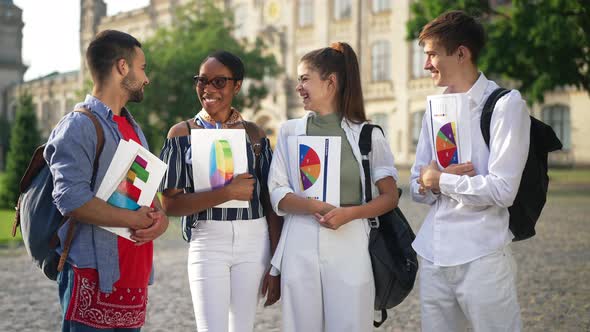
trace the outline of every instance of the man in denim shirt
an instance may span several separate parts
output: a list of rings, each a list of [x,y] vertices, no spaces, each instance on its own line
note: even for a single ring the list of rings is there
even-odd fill
[[[147,285],[153,281],[153,240],[165,232],[169,223],[156,196],[151,207],[144,206],[135,211],[115,207],[95,197],[120,140],[133,140],[148,148],[145,136],[125,106],[128,101],[139,102],[143,99],[143,89],[150,82],[145,72],[146,60],[140,44],[134,37],[122,32],[107,29],[97,35],[87,48],[86,57],[94,84],[92,95],[88,95],[83,103],[78,104],[75,108],[85,108],[94,113],[103,129],[105,141],[98,168],[94,190],[90,187],[97,140],[93,124],[89,118],[80,113],[72,112],[64,117],[52,132],[47,143],[44,155],[53,177],[54,184],[53,199],[60,212],[79,221],[65,268],[58,276],[59,292],[63,313],[62,331],[137,331],[144,325],[147,300]],[[135,243],[96,226],[126,227],[131,229]],[[62,243],[69,225],[69,221],[58,231]]]

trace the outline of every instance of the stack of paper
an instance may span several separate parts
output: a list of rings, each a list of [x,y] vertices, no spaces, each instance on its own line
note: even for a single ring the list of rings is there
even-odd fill
[[[304,198],[311,199],[320,200],[336,206],[340,206],[340,176],[341,138],[330,136],[290,136],[288,139],[288,155],[298,157],[289,159],[291,181],[295,193]]]
[[[448,94],[429,96],[427,97],[428,105],[427,113],[430,120],[430,128],[432,141],[433,153],[437,160],[440,167],[445,168],[452,164],[462,163],[470,160],[471,156],[470,123],[470,116],[468,99],[466,94],[461,93],[459,94]]]
[[[246,145],[246,134],[244,129],[193,129],[191,132],[191,147],[193,171],[194,187],[195,192],[199,192],[210,191],[224,186],[230,183],[234,176],[248,172],[248,165]],[[216,206],[218,208],[249,208],[249,201],[231,200]]]
[[[167,167],[167,165],[136,142],[121,140],[119,144],[98,191],[96,197],[106,201],[110,204],[117,207],[133,210],[137,210],[142,206],[150,206],[156,194]],[[132,232],[127,228],[121,227],[102,227],[105,229],[133,241],[130,237]]]

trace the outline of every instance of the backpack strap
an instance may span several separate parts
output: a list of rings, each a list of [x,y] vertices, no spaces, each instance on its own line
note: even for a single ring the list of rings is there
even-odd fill
[[[367,123],[362,128],[359,140],[359,147],[362,157],[362,163],[365,180],[365,202],[368,202],[372,200],[372,189],[370,171],[370,164],[368,155],[372,149],[372,133],[374,128],[378,128],[385,136],[383,129],[377,125]],[[386,309],[381,309],[381,321],[373,321],[373,326],[377,327],[381,326],[388,316]],[[380,224],[379,220],[373,217],[368,219],[370,228],[379,228]]]
[[[381,130],[382,133],[384,133],[382,128],[380,126],[371,124],[365,124],[362,128],[359,140],[359,147],[362,157],[362,164],[364,173],[365,181],[365,201],[368,202],[372,200],[372,196],[370,170],[370,166],[368,154],[372,151],[372,136],[373,128],[377,128]],[[373,228],[373,222],[377,222],[376,227],[378,227],[378,221],[371,217],[369,222]]]
[[[188,132],[188,136],[192,135],[191,134],[191,132],[192,128],[191,128],[189,120],[186,120],[184,121],[187,127]]]
[[[260,156],[262,152],[262,140],[266,137],[264,133],[255,123],[248,121],[242,121],[246,133],[249,137],[255,156],[255,163],[254,167],[256,174],[257,178],[261,180],[262,178],[260,163]]]
[[[78,112],[88,117],[92,122],[96,130],[97,140],[96,152],[93,167],[93,172],[91,180],[91,187],[94,189],[99,163],[99,159],[104,146],[104,131],[97,118],[92,112],[85,108],[81,108],[73,111],[74,112]],[[70,225],[69,225],[65,241],[63,245],[63,250],[58,263],[57,271],[62,271],[71,247],[71,245],[75,232],[75,228],[78,222],[74,219],[64,216],[63,223],[68,219],[65,218],[71,219]]]
[[[485,142],[489,149],[490,133],[491,119],[495,106],[499,99],[511,91],[500,87],[495,89],[487,99],[484,105],[481,116],[480,123],[481,132]]]
[[[261,142],[266,136],[262,130],[254,123],[249,121],[241,121],[247,134],[248,135],[254,151],[256,158],[260,155],[262,151],[262,147]]]

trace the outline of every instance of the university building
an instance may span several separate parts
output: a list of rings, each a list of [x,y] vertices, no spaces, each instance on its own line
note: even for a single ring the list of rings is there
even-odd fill
[[[272,137],[285,119],[301,116],[304,112],[299,96],[295,91],[298,60],[308,51],[327,46],[336,41],[345,41],[353,47],[359,56],[366,110],[370,119],[384,128],[399,166],[409,166],[413,163],[415,150],[428,95],[440,93],[441,89],[433,86],[428,72],[422,69],[425,58],[422,50],[415,41],[406,41],[406,23],[410,17],[410,0],[224,0],[217,3],[234,12],[236,24],[235,36],[250,42],[258,36],[266,40],[277,61],[284,71],[275,78],[264,80],[270,92],[258,111],[244,110],[244,116],[258,123]],[[60,118],[72,109],[73,105],[83,97],[82,85],[88,74],[84,61],[85,49],[94,35],[103,29],[115,29],[127,32],[144,41],[152,35],[158,27],[169,25],[174,18],[175,9],[190,0],[151,0],[148,6],[107,17],[106,4],[101,0],[80,0],[80,60],[81,70],[67,73],[56,73],[27,82],[21,82],[26,67],[21,62],[22,11],[9,0],[0,0],[0,73],[0,113],[10,120],[14,118],[17,96],[26,89],[32,93],[42,133],[45,138]],[[567,86],[546,94],[544,103],[531,106],[531,114],[552,126],[564,144],[563,151],[550,154],[553,164],[573,166],[590,165],[590,140],[584,138],[584,132],[590,129],[590,98],[588,93]],[[0,152],[7,147],[0,145]],[[0,158],[0,170],[4,163]]]

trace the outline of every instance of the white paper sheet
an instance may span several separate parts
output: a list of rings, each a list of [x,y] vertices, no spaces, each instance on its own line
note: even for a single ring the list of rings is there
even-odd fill
[[[101,199],[114,206],[135,210],[142,206],[150,206],[156,194],[167,167],[167,165],[136,142],[121,140],[106,173],[97,193],[96,197]],[[121,227],[102,227],[105,229],[133,241],[130,237],[132,232],[127,228]]]
[[[470,160],[471,156],[470,123],[470,115],[469,102],[466,94],[461,93],[457,94],[447,94],[427,96],[427,111],[430,121],[429,126],[433,149],[433,153],[440,167],[444,168],[452,164],[462,163]]]
[[[248,166],[245,130],[241,129],[193,129],[191,132],[191,146],[194,186],[195,192],[199,192],[210,191],[228,184],[237,175],[248,172]],[[218,208],[249,208],[249,201],[231,200],[216,206]]]
[[[336,206],[340,206],[340,171],[341,149],[341,138],[330,136],[290,136],[288,139],[288,148],[291,183],[296,194],[304,198],[320,200]]]

